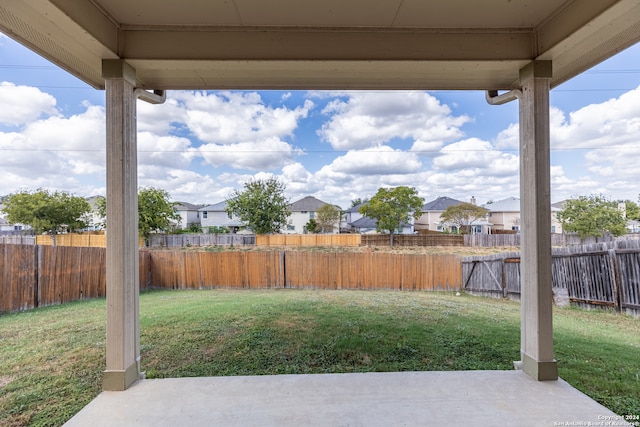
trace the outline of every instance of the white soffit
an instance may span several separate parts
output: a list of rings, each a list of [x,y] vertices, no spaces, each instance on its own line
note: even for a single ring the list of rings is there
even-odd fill
[[[520,68],[532,60],[552,60],[554,70],[553,87],[640,40],[640,3],[636,0],[346,0],[165,0],[3,0],[0,4],[0,30],[97,88],[104,88],[101,60],[122,58],[135,68],[139,86],[151,89],[276,89],[510,89],[518,86]]]

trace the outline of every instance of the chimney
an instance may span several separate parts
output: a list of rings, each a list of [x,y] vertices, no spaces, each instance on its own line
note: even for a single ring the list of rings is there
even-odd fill
[[[476,205],[476,200],[475,196],[472,196],[470,202],[471,204]]]

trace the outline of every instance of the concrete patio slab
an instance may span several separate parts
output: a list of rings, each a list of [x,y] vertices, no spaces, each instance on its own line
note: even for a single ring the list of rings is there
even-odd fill
[[[500,426],[625,425],[615,414],[563,381],[538,382],[520,371],[455,371],[451,372],[412,372],[218,377],[157,379],[141,380],[128,390],[119,392],[103,392],[65,425],[69,427],[132,426],[344,426]]]

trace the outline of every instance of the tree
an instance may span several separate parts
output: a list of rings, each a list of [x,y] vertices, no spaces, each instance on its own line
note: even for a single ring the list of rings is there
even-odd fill
[[[628,200],[627,200],[623,203],[625,203],[626,217],[627,219],[636,220],[640,220],[640,206],[635,202]]]
[[[165,232],[169,230],[173,221],[178,221],[180,217],[175,208],[176,203],[170,201],[169,193],[165,190],[159,189],[152,187],[142,187],[138,189],[138,227],[139,235],[147,239],[151,232]],[[106,198],[96,200],[96,206],[98,213],[102,218],[106,218]]]
[[[454,225],[464,233],[469,233],[471,224],[475,221],[486,216],[488,211],[486,208],[469,203],[464,202],[457,205],[453,205],[446,208],[441,215],[441,221]]]
[[[565,205],[564,209],[556,214],[561,223],[565,232],[576,232],[582,238],[590,236],[597,237],[609,233],[615,236],[619,236],[626,233],[626,222],[622,213],[618,208],[617,203],[609,200],[602,196],[589,195],[568,200]]]
[[[336,223],[339,223],[341,216],[341,211],[337,206],[329,204],[325,204],[318,209],[316,213],[316,219],[320,232],[324,233],[328,231],[332,232],[335,227]]]
[[[170,201],[169,195],[166,190],[159,189],[152,187],[138,189],[138,227],[140,235],[147,239],[152,231],[157,231],[166,232],[171,226],[173,221],[179,220],[180,218],[176,211],[175,207],[176,203]]]
[[[88,215],[91,210],[89,203],[83,198],[75,196],[63,191],[51,192],[41,188],[34,191],[21,191],[4,197],[4,212],[8,221],[14,223],[19,223],[31,226],[36,232],[56,234],[64,230],[73,231],[80,230],[86,227],[88,222]]]
[[[265,180],[251,180],[245,183],[243,191],[235,190],[231,197],[227,201],[226,211],[230,219],[235,214],[241,221],[245,222],[254,233],[259,234],[278,233],[286,224],[288,218],[291,214],[288,209],[289,201],[284,195],[285,186],[277,180],[278,179],[273,177]]]
[[[349,207],[355,207],[363,203],[369,202],[368,201],[368,199],[357,198],[352,200],[351,201],[351,206]]]
[[[390,235],[390,245],[393,246],[393,238],[395,233],[405,224],[409,222],[411,217],[417,219],[422,215],[421,208],[424,203],[424,199],[418,196],[416,188],[404,186],[400,186],[391,189],[383,188],[379,188],[375,196],[372,197],[367,204],[360,207],[359,212],[365,216],[376,220],[376,227],[377,231],[388,231]]]
[[[304,228],[310,233],[315,234],[320,232],[320,228],[316,220],[312,218],[305,224]]]

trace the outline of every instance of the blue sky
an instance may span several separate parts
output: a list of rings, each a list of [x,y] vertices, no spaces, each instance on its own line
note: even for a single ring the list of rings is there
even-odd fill
[[[379,187],[406,185],[415,187],[427,202],[441,195],[468,201],[473,195],[481,203],[519,195],[518,122],[517,101],[501,106],[488,106],[481,91],[388,92],[244,91],[234,92],[168,91],[168,101],[162,105],[138,104],[139,185],[166,189],[174,200],[209,205],[223,200],[250,178],[278,177],[285,185],[291,202],[308,195],[348,208],[352,199],[372,197]],[[104,93],[91,88],[0,33],[0,196],[24,189],[46,188],[67,191],[80,196],[105,194],[105,162]],[[635,46],[551,91],[552,202],[579,195],[601,194],[610,198],[639,201],[640,166],[636,157],[640,151],[640,46]]]

